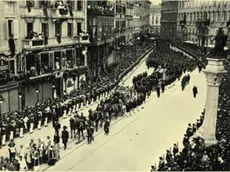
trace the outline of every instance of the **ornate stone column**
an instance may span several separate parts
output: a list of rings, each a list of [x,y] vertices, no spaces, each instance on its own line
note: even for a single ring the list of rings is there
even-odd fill
[[[206,146],[209,146],[217,143],[216,136],[216,130],[217,112],[218,106],[219,88],[220,84],[223,77],[227,72],[224,68],[224,67],[223,63],[224,59],[220,59],[208,58],[208,65],[207,65],[205,70],[203,71],[206,77],[207,81],[207,91],[206,96],[205,115],[204,122],[203,127],[204,125],[203,137],[205,141]]]

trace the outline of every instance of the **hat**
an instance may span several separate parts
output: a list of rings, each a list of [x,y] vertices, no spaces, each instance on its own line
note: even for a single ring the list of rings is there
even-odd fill
[[[63,129],[67,129],[67,126],[63,126]]]

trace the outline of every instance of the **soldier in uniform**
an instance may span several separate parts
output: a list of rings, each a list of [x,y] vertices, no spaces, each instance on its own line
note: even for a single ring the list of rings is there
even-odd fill
[[[24,122],[23,118],[20,118],[19,123],[19,137],[22,138],[24,133]]]
[[[38,110],[37,115],[38,127],[39,131],[41,129],[41,125],[42,121],[41,122],[42,118],[42,112],[40,108],[39,111]]]
[[[6,125],[4,121],[2,121],[1,132],[1,145],[4,146],[5,146],[6,140],[6,133],[7,133],[6,129]]]
[[[29,117],[29,122],[28,120],[29,124],[29,132],[32,133],[33,133],[34,125],[34,116],[32,112]]]
[[[10,140],[12,140],[13,139],[15,134],[16,122],[13,120],[12,119],[9,125],[10,136]]]
[[[70,131],[71,133],[70,132],[71,136],[72,139],[74,135],[75,137],[75,120],[72,116],[69,121],[70,123],[70,129],[71,129]]]

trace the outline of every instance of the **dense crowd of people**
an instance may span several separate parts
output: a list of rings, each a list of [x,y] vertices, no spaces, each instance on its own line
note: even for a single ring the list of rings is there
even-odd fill
[[[168,150],[166,154],[166,158],[164,157],[160,157],[160,161],[158,167],[158,171],[230,171],[230,134],[229,130],[230,126],[230,118],[228,110],[230,105],[230,74],[228,69],[228,75],[225,75],[220,86],[219,98],[218,113],[217,123],[216,130],[216,137],[218,141],[217,144],[210,146],[206,147],[202,138],[196,135],[196,131],[199,129],[202,124],[203,119],[205,114],[203,111],[201,118],[197,121],[200,121],[199,126],[197,122],[197,124],[189,125],[189,126],[184,137],[183,143],[183,147],[181,151],[178,150],[176,154]],[[230,63],[225,62],[226,68],[227,70]],[[196,55],[198,55],[198,51],[194,52],[190,51]],[[190,134],[188,136],[188,130],[191,130]],[[153,166],[152,169],[156,169]]]
[[[133,77],[133,87],[123,88],[124,92],[116,88],[116,91],[111,94],[111,90],[117,86],[122,76],[120,74],[132,65],[135,60],[131,56],[126,59],[122,63],[106,74],[106,72],[86,89],[80,97],[79,94],[65,95],[63,97],[38,103],[33,107],[26,108],[23,112],[14,112],[9,115],[3,117],[1,125],[1,141],[11,140],[8,145],[9,149],[9,158],[1,157],[0,164],[0,170],[7,170],[14,171],[35,169],[42,163],[47,163],[52,166],[60,157],[59,148],[60,138],[61,138],[66,150],[69,137],[81,141],[87,138],[88,145],[94,141],[94,133],[99,131],[102,127],[106,136],[110,131],[111,120],[126,115],[131,115],[135,109],[139,110],[141,106],[151,94],[152,91],[156,91],[158,99],[165,90],[165,86],[169,85],[181,77],[183,73],[192,71],[198,67],[200,71],[204,66],[204,61],[199,59],[192,59],[186,56],[182,53],[171,50],[169,46],[162,41],[158,46],[149,56],[146,62],[146,66],[155,68],[154,72],[149,75],[145,72]],[[183,139],[183,149],[179,150],[178,144],[174,144],[173,149],[166,151],[166,155],[160,158],[158,169],[160,171],[182,171],[187,170],[191,171],[206,170],[230,170],[230,136],[229,132],[230,118],[228,114],[228,108],[230,104],[230,74],[224,78],[220,88],[220,95],[217,125],[217,134],[218,144],[210,147],[205,147],[204,140],[195,134],[202,125],[204,120],[205,110],[201,114],[200,118],[192,124],[189,124]],[[39,140],[36,142],[32,139],[28,146],[21,145],[18,150],[13,140],[16,136],[22,137],[25,131],[32,132],[34,128],[41,128],[42,125],[46,126],[49,121],[52,121],[55,132],[53,139],[48,136],[46,141]],[[99,100],[99,104],[95,110],[90,109],[87,115],[77,113],[84,106],[96,101]],[[70,137],[65,125],[60,137],[60,132],[61,126],[59,122],[60,117],[66,117],[70,115],[69,126]],[[182,91],[190,80],[190,75],[185,75],[181,81]],[[144,50],[137,53],[143,53]],[[151,168],[156,170],[154,166]]]
[[[78,122],[73,128],[70,123],[71,132],[71,136],[73,136],[72,131],[78,130],[78,135],[80,138],[80,134],[84,137],[83,131],[86,130],[87,134],[88,142],[91,143],[94,130],[90,122],[96,116],[95,120],[96,124],[96,132],[98,129],[98,120],[100,115],[101,109],[105,109],[105,112],[102,117],[100,126],[104,125],[104,130],[107,135],[109,132],[109,125],[113,114],[116,112],[122,108],[113,102],[116,100],[120,101],[120,99],[116,99],[114,96],[100,102],[95,114],[95,112],[89,112],[89,119],[85,120],[85,124],[82,128],[84,129],[79,131],[79,121],[82,120],[76,112],[81,109],[86,105],[95,102],[103,97],[106,97],[119,82],[123,76],[127,74],[138,61],[140,56],[146,53],[146,52],[150,47],[151,46],[141,47],[136,51],[135,58],[131,55],[128,56],[129,61],[123,60],[121,64],[116,66],[110,73],[104,73],[102,78],[98,78],[95,82],[91,82],[88,87],[84,88],[81,93],[75,92],[69,95],[63,95],[63,97],[54,99],[48,99],[43,102],[38,102],[34,107],[27,107],[21,112],[15,111],[8,114],[2,115],[0,126],[1,128],[0,133],[1,137],[0,142],[0,146],[5,146],[7,141],[10,140],[9,147],[9,158],[1,157],[1,162],[0,164],[1,170],[8,170],[12,171],[37,169],[35,168],[42,163],[47,163],[50,165],[54,164],[59,158],[59,154],[57,155],[59,148],[59,143],[61,138],[64,145],[64,149],[66,149],[69,137],[68,132],[65,126],[60,137],[59,133],[61,126],[59,122],[60,116],[65,118],[69,115],[75,114],[73,118]],[[48,145],[40,140],[39,143],[30,144],[27,148],[25,155],[19,155],[13,140],[16,137],[22,137],[27,132],[33,133],[34,128],[41,129],[42,126],[47,126],[49,122],[52,122],[55,132],[53,139],[53,144]],[[115,117],[119,116],[115,113]],[[40,160],[37,160],[38,156]],[[53,150],[53,152],[49,151]]]

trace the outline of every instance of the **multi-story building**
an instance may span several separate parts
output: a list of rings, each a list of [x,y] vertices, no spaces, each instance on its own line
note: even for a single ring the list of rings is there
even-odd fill
[[[132,0],[126,0],[126,42],[132,41],[133,37],[134,21],[133,22],[134,8],[134,1]]]
[[[17,99],[10,101],[10,97],[15,96],[20,98],[19,104],[21,109],[25,106],[29,106],[34,105],[37,101],[41,101],[55,96],[59,96],[66,92],[69,93],[77,86],[79,90],[81,80],[86,80],[87,68],[87,46],[89,42],[87,31],[87,0],[81,0],[71,1],[65,0],[61,1],[49,0],[38,1],[34,0],[25,0],[17,1],[12,0],[8,1],[1,1],[0,3],[2,16],[0,20],[3,25],[0,26],[2,31],[1,41],[0,42],[1,52],[7,54],[7,50],[11,50],[11,54],[15,54],[14,56],[10,56],[9,68],[12,68],[12,73],[17,74],[20,79],[20,87],[15,91],[6,93],[1,91],[5,101],[2,105],[2,111],[5,112],[12,110],[12,107],[18,107],[16,106],[11,106]],[[78,76],[76,80],[76,75]]]
[[[160,33],[160,28],[161,24],[160,26],[161,14],[161,6],[159,5],[151,5],[150,10],[150,15],[149,19],[150,31],[152,34],[159,35]]]
[[[17,1],[0,1],[0,31],[1,29],[0,36],[0,95],[5,100],[0,102],[0,117],[1,114],[9,111],[18,110],[19,104],[19,93],[18,88],[19,84],[17,74],[21,72],[21,67],[17,65],[21,60],[21,51],[19,46],[20,44],[19,30],[18,29],[20,25],[19,21],[20,17],[18,14],[19,12],[19,5]]]
[[[216,34],[217,29],[221,27],[225,30],[225,33],[227,33],[230,19],[230,13],[229,9],[230,5],[230,2],[225,0],[221,1],[209,0],[210,1],[205,0],[197,1],[187,0],[185,1],[180,1],[179,4],[178,27],[177,25],[178,34],[179,38],[184,41],[188,41],[202,47],[211,47],[214,45],[210,42],[214,37]]]
[[[162,5],[161,14],[161,27],[160,36],[167,39],[171,40],[175,40],[177,32],[177,27],[178,9],[178,0],[173,1],[171,0],[162,0],[161,7]]]
[[[26,101],[24,105],[33,105],[37,99],[34,99],[37,93],[38,100],[42,100],[46,98],[52,97],[53,88],[49,78],[54,75],[54,80],[55,92],[59,97],[63,92],[70,93],[76,85],[79,90],[80,85],[80,80],[85,80],[85,76],[81,75],[86,73],[87,65],[86,51],[89,41],[87,33],[87,1],[85,0],[70,1],[66,0],[62,1],[45,0],[41,1],[29,0],[24,1],[19,1],[20,26],[19,31],[20,29],[21,48],[23,51],[24,60],[23,61],[23,69],[25,73],[29,73],[30,77],[29,84],[25,87],[29,87],[24,92]],[[74,76],[78,74],[78,78],[76,81]],[[36,93],[33,83],[36,83]]]
[[[150,7],[151,2],[148,0],[144,0],[142,1],[134,1],[134,15],[133,19],[134,25],[134,34],[137,35],[141,33],[148,32],[149,26]]]
[[[91,72],[91,76],[95,76],[99,73],[98,72],[104,69],[107,63],[108,59],[113,59],[113,53],[115,32],[114,28],[115,4],[113,1],[106,0],[104,1],[88,1],[88,13],[87,11],[88,19],[88,27],[90,38],[89,53],[89,67]]]
[[[126,42],[126,14],[127,10],[126,7],[127,5],[126,0],[122,1],[123,0],[116,0],[116,4],[115,19],[116,36],[116,45],[117,47],[121,45],[121,44],[125,44]]]

